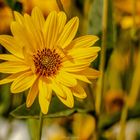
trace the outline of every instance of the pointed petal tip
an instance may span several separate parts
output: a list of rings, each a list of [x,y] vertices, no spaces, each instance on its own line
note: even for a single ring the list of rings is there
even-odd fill
[[[40,105],[41,111],[43,114],[47,114],[49,110],[49,107],[45,106],[46,107],[41,107]]]
[[[96,53],[100,51],[101,51],[101,47],[97,46],[93,46],[94,49],[96,49]]]
[[[26,100],[26,106],[27,108],[31,107],[30,101]]]
[[[99,37],[94,35],[92,35],[92,38],[94,42],[97,42],[99,39]]]
[[[35,13],[39,14],[37,13],[41,14],[40,13],[43,15],[43,14],[40,8],[36,6],[35,6],[32,11],[32,14],[30,15],[33,15],[33,13],[37,14]]]
[[[79,25],[79,18],[77,16],[73,18],[74,22],[78,25]]]
[[[18,93],[11,85],[10,89],[11,93],[15,94]]]

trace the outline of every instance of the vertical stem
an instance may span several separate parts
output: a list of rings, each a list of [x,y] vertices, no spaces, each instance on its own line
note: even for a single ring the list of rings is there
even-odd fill
[[[15,21],[15,17],[13,9],[11,9],[13,20],[14,21]]]
[[[39,123],[39,129],[38,136],[38,140],[41,140],[42,133],[43,121],[43,116],[42,112],[40,112]]]
[[[127,99],[122,111],[120,123],[120,132],[117,139],[120,140],[125,140],[125,133],[126,123],[128,112],[129,105],[130,106],[132,105],[133,106],[136,100],[136,96],[137,98],[140,82],[139,77],[140,63],[139,65],[140,61],[140,52],[139,50],[138,60],[138,64],[135,69],[132,81],[131,88],[129,92],[129,94],[128,99]],[[135,39],[136,35],[136,18],[135,20],[136,12],[136,0],[133,0],[133,19],[132,38]]]
[[[68,19],[70,19],[68,16],[68,14],[66,12],[62,3],[61,0],[56,0],[58,6],[60,10],[61,11],[65,12],[66,16],[67,15]]]
[[[133,9],[132,9],[133,23],[132,34],[132,38],[135,39],[136,33],[136,7],[137,9],[136,5],[136,1],[138,0],[133,0]]]
[[[120,125],[120,130],[117,140],[125,140],[125,133],[126,123],[128,111],[128,106],[127,101],[123,108],[121,116]]]
[[[103,0],[103,13],[102,28],[102,39],[101,52],[101,56],[100,61],[101,61],[99,69],[101,73],[102,73],[100,78],[99,79],[97,90],[96,95],[96,99],[95,104],[96,112],[99,116],[100,112],[101,104],[101,100],[104,84],[104,70],[105,66],[106,50],[106,46],[107,30],[107,20],[108,16],[107,18],[108,12],[108,0]]]
[[[60,10],[65,12],[63,5],[61,1],[62,0],[56,0],[58,6]]]

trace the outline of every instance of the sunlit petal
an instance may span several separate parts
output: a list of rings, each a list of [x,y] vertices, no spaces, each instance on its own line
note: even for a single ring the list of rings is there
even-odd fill
[[[51,89],[44,80],[40,79],[39,82],[39,102],[41,109],[41,111],[45,114],[47,114],[50,102],[50,99],[47,98],[52,96],[50,96],[52,92],[52,90]]]
[[[0,63],[0,72],[3,73],[15,73],[27,70],[31,69],[30,68],[29,66],[21,62],[17,62],[19,61],[15,62],[6,62]]]
[[[32,86],[36,79],[36,78],[35,74],[34,76],[32,72],[25,72],[25,73],[21,75],[15,79],[11,86],[11,92],[14,93],[18,93],[26,90]]]
[[[38,79],[37,79],[32,86],[29,91],[27,97],[26,102],[26,106],[29,107],[32,105],[39,91],[38,86]]]
[[[79,25],[79,19],[76,17],[75,17],[71,19],[65,26],[62,33],[61,34],[58,40],[56,45],[61,47],[64,48],[67,46],[68,46],[75,36]]]

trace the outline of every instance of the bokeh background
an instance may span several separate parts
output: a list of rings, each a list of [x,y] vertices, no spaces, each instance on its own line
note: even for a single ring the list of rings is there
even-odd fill
[[[101,88],[100,85],[100,79],[94,80],[92,85],[82,84],[89,96],[83,101],[79,100],[77,104],[82,104],[87,112],[81,113],[74,112],[69,115],[62,118],[48,118],[44,120],[42,140],[140,140],[140,67],[140,0],[61,0],[69,19],[74,16],[78,16],[80,20],[80,24],[77,36],[88,34],[93,34],[99,36],[100,40],[95,44],[98,46],[102,46],[103,30],[103,12],[104,2],[108,3],[106,39],[106,46],[104,59],[105,65],[103,73],[103,81]],[[38,129],[38,120],[30,118],[28,119],[16,119],[9,113],[25,102],[26,94],[11,95],[9,88],[9,84],[7,84],[0,87],[0,140],[36,140],[36,136]],[[48,13],[53,10],[60,11],[58,6],[56,0],[0,0],[0,34],[11,34],[10,29],[10,23],[14,20],[13,11],[15,10],[21,13],[26,13],[30,14],[33,7],[38,6],[42,11],[45,17],[47,17]],[[96,115],[96,98],[98,93],[97,90],[102,88],[101,101],[101,108],[100,115]],[[95,62],[91,66],[100,70],[101,58],[102,52],[101,52]],[[0,47],[0,53],[8,53],[1,45]],[[121,131],[124,131],[124,139],[120,139]],[[0,74],[0,80],[6,75]],[[60,103],[55,103],[59,105]]]

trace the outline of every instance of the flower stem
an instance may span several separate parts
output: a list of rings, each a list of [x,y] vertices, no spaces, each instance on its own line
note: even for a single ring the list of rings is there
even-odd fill
[[[137,64],[136,68],[135,68],[132,81],[131,86],[128,97],[123,108],[121,116],[120,125],[120,132],[118,136],[118,140],[124,140],[125,138],[125,133],[126,123],[128,112],[129,107],[133,107],[134,106],[139,92],[138,93],[140,82],[139,78],[140,62],[140,51],[139,49]],[[132,38],[133,39],[135,40],[136,34],[136,18],[135,20],[136,12],[136,0],[133,0],[133,12],[132,10],[133,15],[133,19]],[[133,49],[132,47],[131,51]]]
[[[66,13],[64,14],[66,14],[68,19],[70,19],[64,8],[63,4],[62,4],[61,0],[56,0],[58,6],[61,12],[62,11]]]
[[[40,112],[39,123],[39,127],[38,140],[41,140],[42,133],[43,121],[43,116],[42,112]]]
[[[128,112],[128,105],[126,100],[126,103],[123,108],[121,116],[120,125],[120,130],[117,140],[125,140],[125,133],[126,123]]]
[[[96,112],[99,116],[100,113],[101,103],[102,94],[104,85],[103,86],[104,82],[104,70],[105,66],[106,50],[106,46],[107,30],[107,21],[108,15],[107,17],[108,13],[108,0],[103,0],[103,13],[102,28],[102,39],[101,52],[101,56],[100,54],[101,58],[100,59],[101,61],[99,69],[102,74],[101,75],[99,79],[98,86],[96,93],[96,99],[95,104]]]
[[[62,0],[56,0],[58,6],[60,10],[65,12],[63,5],[61,1]]]

